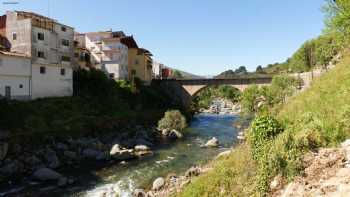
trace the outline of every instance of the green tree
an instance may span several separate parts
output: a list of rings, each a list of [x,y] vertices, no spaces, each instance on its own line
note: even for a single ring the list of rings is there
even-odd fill
[[[241,66],[235,70],[235,73],[238,74],[247,74],[248,72],[245,66]]]
[[[328,33],[335,33],[337,37],[337,41],[345,46],[349,44],[350,38],[350,1],[348,0],[327,0],[326,4],[323,8],[324,14],[325,12],[326,17],[325,21],[326,27],[325,31]]]
[[[258,110],[256,103],[256,102],[260,96],[261,98],[261,93],[258,86],[256,85],[252,85],[244,90],[241,96],[241,100],[242,112],[245,114],[249,114],[257,112]]]
[[[187,126],[185,117],[183,116],[179,110],[170,110],[166,112],[163,118],[158,122],[158,128],[161,129],[174,129],[178,131],[181,131],[185,129],[186,127]]]

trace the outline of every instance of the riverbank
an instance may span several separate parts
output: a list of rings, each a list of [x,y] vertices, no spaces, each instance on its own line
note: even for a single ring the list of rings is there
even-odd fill
[[[231,154],[225,162],[215,162],[213,170],[205,175],[198,177],[182,190],[178,195],[182,197],[203,196],[230,196],[238,194],[239,192],[240,196],[269,195],[271,191],[270,185],[279,174],[283,180],[288,182],[303,174],[305,167],[308,167],[306,162],[302,160],[304,155],[323,147],[335,147],[349,137],[350,119],[349,113],[350,81],[350,57],[347,52],[341,61],[332,69],[320,77],[313,80],[310,87],[304,91],[291,97],[285,102],[275,106],[269,112],[282,127],[273,135],[260,146],[254,146],[248,142],[242,145],[243,148],[238,149]],[[258,131],[261,135],[272,131],[265,128],[275,129],[277,125],[265,121],[264,114],[257,121],[255,126],[258,125]],[[255,158],[253,158],[251,147],[255,148]],[[295,195],[302,195],[296,192]],[[272,117],[267,120],[273,120]]]
[[[19,169],[23,174],[10,182],[2,184],[2,195],[6,192],[13,192],[19,194],[42,196],[50,192],[50,196],[60,196],[62,192],[68,195],[73,194],[78,194],[78,196],[88,196],[92,193],[97,195],[99,189],[106,188],[115,188],[121,192],[130,193],[139,186],[142,188],[147,189],[154,179],[159,175],[164,176],[172,172],[178,174],[184,173],[190,166],[202,165],[209,161],[220,152],[231,146],[235,139],[235,134],[232,124],[233,116],[228,116],[208,115],[210,116],[197,115],[194,120],[190,128],[186,129],[185,139],[174,141],[164,140],[161,132],[154,128],[153,129],[145,128],[140,126],[127,129],[135,131],[120,135],[120,133],[112,133],[81,138],[50,138],[50,143],[44,144],[41,148],[30,150],[24,146],[19,147],[18,152],[9,154],[4,166],[9,166],[13,169]],[[35,171],[42,168],[48,168],[59,174],[54,180],[48,180],[42,181],[35,176]],[[126,153],[131,148],[136,155],[117,155],[125,158],[117,158],[108,155],[117,143],[120,147],[118,151],[122,151],[123,146]],[[217,137],[220,142],[219,148],[203,148],[202,146],[213,137]],[[151,149],[142,149],[141,155],[136,152],[137,145],[145,145]],[[230,129],[217,133],[213,132],[222,130],[222,128]],[[130,186],[128,179],[133,180]],[[225,121],[224,128],[221,121]],[[143,171],[141,177],[139,171]],[[112,187],[107,186],[113,183]],[[16,158],[15,155],[21,155]],[[219,120],[218,124],[215,120]]]

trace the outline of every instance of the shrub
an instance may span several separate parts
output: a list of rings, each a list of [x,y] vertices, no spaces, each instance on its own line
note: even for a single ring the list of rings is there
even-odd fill
[[[283,131],[281,124],[274,118],[270,116],[259,116],[252,122],[249,134],[249,142],[251,147],[251,151],[252,157],[257,163],[258,167],[257,168],[257,176],[256,180],[259,193],[260,196],[265,196],[268,191],[268,183],[272,173],[271,166],[271,157],[270,153],[272,148],[273,140],[275,137]]]
[[[158,122],[158,128],[161,129],[174,129],[180,131],[181,131],[186,128],[187,124],[186,123],[186,119],[181,113],[179,110],[170,110],[166,112],[163,118]]]
[[[249,141],[251,146],[252,154],[254,159],[257,160],[260,158],[263,145],[268,141],[272,139],[278,134],[282,132],[282,128],[280,124],[277,120],[272,117],[268,116],[262,116],[255,118],[252,124],[249,134]]]

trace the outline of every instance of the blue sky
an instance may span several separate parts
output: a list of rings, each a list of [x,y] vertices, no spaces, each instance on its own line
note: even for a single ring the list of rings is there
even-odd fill
[[[242,65],[246,66],[250,70],[254,70],[257,66],[286,60],[305,40],[318,36],[322,32],[323,24],[323,15],[320,9],[325,0],[49,0],[27,0],[0,0],[1,2],[8,1],[19,1],[18,5],[0,5],[0,15],[7,10],[20,10],[36,12],[40,14],[47,15],[58,20],[62,23],[75,27],[78,32],[112,30],[122,30],[127,33],[134,35],[139,45],[150,50],[154,55],[154,59],[175,68],[201,75],[214,75],[229,69],[234,69]]]

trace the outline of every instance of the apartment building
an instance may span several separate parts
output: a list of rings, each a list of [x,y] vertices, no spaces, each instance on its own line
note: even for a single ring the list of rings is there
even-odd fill
[[[78,47],[86,49],[89,53],[90,61],[92,67],[103,70],[110,78],[117,80],[128,80],[128,47],[121,42],[121,37],[125,36],[123,32],[102,31],[104,32],[92,32],[81,34],[76,34],[75,39],[78,43]]]
[[[53,19],[30,12],[16,11],[7,11],[5,15],[0,17],[0,34],[7,38],[10,46],[10,52],[23,55],[30,58],[31,68],[31,74],[30,97],[33,99],[47,97],[53,97],[72,96],[73,92],[73,84],[72,63],[74,46],[74,28],[64,25]]]
[[[151,52],[146,49],[142,48],[139,48],[137,44],[132,36],[126,36],[121,39],[121,42],[128,46],[128,58],[129,76],[129,80],[134,80],[132,79],[137,78],[139,79],[145,83],[145,85],[149,85],[151,83],[152,79],[152,65],[153,63],[152,56]]]
[[[6,98],[10,99],[23,100],[27,100],[31,99],[31,78],[32,80],[31,73],[31,62],[30,58],[23,54],[16,53],[5,51],[0,51],[0,98],[6,97]]]

